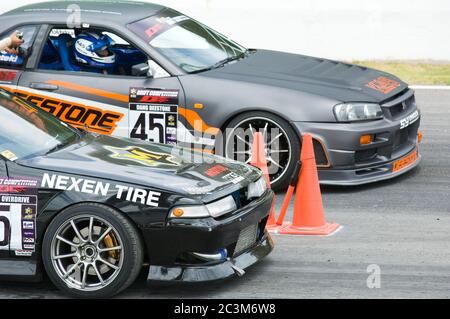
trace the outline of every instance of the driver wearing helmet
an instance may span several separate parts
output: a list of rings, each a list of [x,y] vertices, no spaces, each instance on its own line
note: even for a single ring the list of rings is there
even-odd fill
[[[106,74],[112,74],[116,65],[116,54],[108,49],[116,43],[106,34],[100,34],[93,32],[83,32],[78,35],[75,41],[74,51],[76,60],[82,69],[82,71],[94,72]]]

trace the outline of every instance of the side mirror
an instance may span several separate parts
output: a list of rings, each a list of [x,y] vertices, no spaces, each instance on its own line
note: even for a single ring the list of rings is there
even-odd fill
[[[150,67],[148,63],[139,63],[141,64],[133,65],[131,71],[133,76],[143,76],[147,75],[148,77],[152,77],[153,75]]]
[[[21,56],[24,60],[28,58],[29,54],[30,48],[29,49],[25,49],[22,47],[18,47],[19,56]]]

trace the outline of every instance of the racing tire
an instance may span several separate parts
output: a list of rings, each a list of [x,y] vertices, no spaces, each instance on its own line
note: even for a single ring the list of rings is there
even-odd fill
[[[296,163],[299,159],[301,146],[299,137],[292,127],[287,121],[280,117],[271,113],[260,111],[242,113],[235,117],[227,124],[227,128],[223,138],[224,150],[222,151],[227,158],[249,163],[251,158],[251,147],[253,140],[253,134],[249,132],[260,131],[263,135],[267,153],[267,161],[272,189],[276,191],[282,191],[286,189],[290,181],[292,175],[295,169]],[[237,146],[240,141],[242,146]],[[242,137],[238,137],[239,133]]]
[[[93,203],[80,203],[65,209],[54,218],[46,230],[43,241],[42,252],[43,263],[47,274],[56,287],[73,297],[82,298],[108,298],[124,290],[134,282],[143,266],[143,245],[138,232],[133,224],[119,212],[109,207]]]

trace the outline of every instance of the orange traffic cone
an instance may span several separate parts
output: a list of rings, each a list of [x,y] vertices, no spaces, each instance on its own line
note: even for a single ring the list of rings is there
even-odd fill
[[[257,132],[254,134],[254,138],[252,146],[252,153],[251,160],[250,164],[262,170],[270,189],[270,182],[268,169],[267,164],[266,156],[266,152],[264,144],[264,138],[261,132]],[[278,226],[276,223],[274,210],[275,202],[275,196],[274,198],[268,220],[266,225],[266,229],[270,231],[275,230]]]
[[[292,224],[282,227],[278,230],[278,234],[308,235],[330,235],[340,228],[339,224],[326,222],[324,213],[315,157],[311,135],[305,134],[303,138],[301,157],[302,166],[300,172],[300,176],[297,184],[294,205],[294,214]]]

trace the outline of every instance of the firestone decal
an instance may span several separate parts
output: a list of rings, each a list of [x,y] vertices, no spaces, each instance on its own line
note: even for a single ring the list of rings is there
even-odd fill
[[[108,110],[104,110],[99,108],[70,102],[42,95],[19,90],[15,90],[14,93],[18,94],[20,97],[36,105],[45,111],[78,128],[83,129],[96,133],[109,135],[113,133],[117,127],[119,121],[123,118],[124,114]]]

